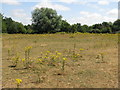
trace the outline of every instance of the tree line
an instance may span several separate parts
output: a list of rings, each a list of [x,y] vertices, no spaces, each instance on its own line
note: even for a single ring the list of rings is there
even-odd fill
[[[114,22],[113,23],[111,22],[103,22],[99,24],[95,24],[90,26],[86,25],[82,25],[79,23],[74,24],[70,25],[66,20],[62,20],[62,16],[57,14],[56,10],[54,10],[50,8],[36,8],[36,9],[32,11],[32,23],[31,25],[27,24],[29,25],[24,25],[21,23],[17,22],[13,20],[11,19],[13,18],[4,17],[1,13],[0,16],[0,20],[2,20],[2,33],[15,34],[19,33],[24,34],[35,34],[52,33],[63,32],[70,33],[74,33],[78,32],[85,33],[119,33],[120,29],[120,19],[118,19]]]

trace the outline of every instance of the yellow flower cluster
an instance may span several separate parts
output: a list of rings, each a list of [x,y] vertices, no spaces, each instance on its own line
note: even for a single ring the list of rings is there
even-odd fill
[[[63,53],[58,53],[56,54],[61,55]]]
[[[47,51],[47,53],[50,53],[50,51]]]
[[[81,48],[80,47],[80,51],[83,51],[85,49]]]
[[[63,60],[67,60],[67,58],[63,58]]]
[[[32,46],[27,46],[29,47],[25,47],[25,51],[32,49]]]
[[[25,60],[23,57],[22,61],[24,62]]]
[[[58,55],[51,55],[52,58],[55,59],[59,57]]]
[[[16,79],[17,84],[19,84],[23,81],[21,79]]]
[[[78,56],[80,56],[80,54],[75,54]]]
[[[102,52],[99,54],[103,55],[106,54]]]
[[[42,62],[42,59],[39,58],[38,61]]]
[[[56,52],[57,55],[60,55],[63,54],[57,51]]]

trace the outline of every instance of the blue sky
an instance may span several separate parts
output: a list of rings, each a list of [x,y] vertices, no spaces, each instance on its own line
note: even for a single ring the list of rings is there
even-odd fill
[[[63,19],[68,21],[71,24],[78,23],[90,25],[98,23],[102,23],[103,21],[107,21],[107,22],[111,21],[111,22],[115,21],[118,17],[118,0],[5,0],[1,2],[2,6],[2,11],[1,11],[6,17],[10,17],[14,20],[20,22],[21,22],[26,25],[27,24],[31,24],[31,13],[37,6],[37,8],[46,7],[55,9],[58,13],[58,14],[62,15]]]

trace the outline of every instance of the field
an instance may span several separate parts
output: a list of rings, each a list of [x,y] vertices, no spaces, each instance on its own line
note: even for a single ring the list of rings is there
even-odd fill
[[[3,43],[2,50],[2,65],[3,69],[2,76],[2,87],[5,88],[117,88],[118,86],[118,35],[116,34],[86,34],[88,33],[83,34],[79,33],[73,34],[64,34],[57,33],[59,34],[26,34],[28,35],[22,34],[3,34],[2,36],[3,40],[2,45]],[[22,80],[22,82],[16,82],[16,78]]]

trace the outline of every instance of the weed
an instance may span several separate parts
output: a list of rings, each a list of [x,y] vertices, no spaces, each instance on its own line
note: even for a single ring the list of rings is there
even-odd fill
[[[76,54],[75,49],[76,51],[76,44],[74,44],[73,56],[74,55]]]
[[[29,68],[30,63],[31,65],[30,58],[30,52],[32,48],[30,45],[29,47],[25,47],[25,58],[26,64],[26,68]]]
[[[96,61],[97,59],[96,63],[105,63],[104,59],[104,55],[105,54],[101,53],[96,56]]]
[[[22,80],[20,79],[16,79],[17,88],[19,88],[21,83],[22,83]]]
[[[63,58],[62,67],[63,72],[65,69],[65,62],[67,59],[68,58]]]
[[[10,60],[11,53],[11,49],[9,47],[8,52],[8,60]]]
[[[14,67],[16,67],[18,63],[20,56],[19,57],[18,52],[15,57],[12,58],[12,62]]]

